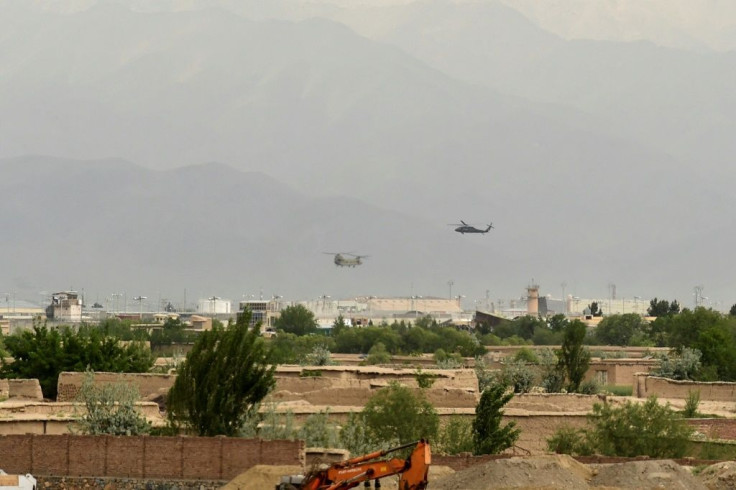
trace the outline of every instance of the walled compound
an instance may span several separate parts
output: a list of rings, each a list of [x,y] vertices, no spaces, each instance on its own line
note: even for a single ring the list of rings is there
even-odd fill
[[[351,412],[358,412],[376,391],[394,381],[418,390],[418,375],[428,377],[432,383],[425,391],[427,397],[436,408],[443,421],[454,415],[472,417],[480,395],[476,375],[472,369],[435,369],[399,368],[351,365],[347,366],[279,366],[276,371],[276,387],[267,399],[263,408],[292,413],[297,424],[316,412],[328,411],[334,421],[345,421]],[[545,452],[547,439],[560,427],[581,427],[587,423],[587,415],[601,398],[595,395],[530,393],[515,396],[505,408],[505,419],[516,422],[523,432],[518,446],[534,453]],[[71,423],[80,416],[80,406],[73,403],[84,379],[85,373],[61,373],[58,384],[59,402],[53,403],[13,399],[0,403],[0,434],[64,434],[69,432]],[[679,404],[696,385],[650,377],[646,373],[630,374],[637,369],[650,369],[654,365],[652,359],[604,359],[593,362],[586,377],[600,379],[604,370],[610,384],[635,385],[634,395],[643,399],[654,393],[663,399],[680,398]],[[152,400],[140,404],[147,419],[156,425],[164,425],[164,419],[157,404],[150,401],[162,399],[177,377],[172,374],[135,374],[95,373],[95,383],[127,382],[137,386],[144,400]],[[700,384],[702,400],[736,400],[732,384],[724,383]],[[608,397],[612,403],[622,403],[630,399],[625,397]]]

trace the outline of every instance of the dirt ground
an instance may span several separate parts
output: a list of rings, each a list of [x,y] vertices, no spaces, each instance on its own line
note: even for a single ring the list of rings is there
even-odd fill
[[[613,464],[583,465],[567,455],[546,455],[531,457],[519,457],[495,460],[456,472],[445,466],[430,467],[429,481],[431,490],[468,490],[513,489],[536,490],[563,489],[580,490],[655,489],[694,490],[724,490],[736,488],[736,462],[718,463],[695,472],[670,460],[640,461]],[[259,465],[238,476],[221,489],[226,490],[266,490],[274,488],[282,475],[303,473],[299,466],[267,466]],[[394,490],[396,484],[396,477],[383,482],[383,488]]]

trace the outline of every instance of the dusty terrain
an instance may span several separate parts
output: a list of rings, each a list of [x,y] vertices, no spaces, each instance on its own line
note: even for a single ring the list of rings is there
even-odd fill
[[[691,468],[683,467],[670,460],[636,461],[612,464],[585,465],[566,455],[547,455],[543,456],[521,457],[495,460],[456,472],[447,466],[430,467],[430,489],[435,490],[466,490],[515,489],[536,490],[559,489],[585,490],[590,489],[604,490],[627,489],[724,490],[736,488],[736,462],[717,463],[694,473]],[[227,483],[222,490],[259,490],[271,488],[278,482],[281,475],[301,473],[300,467],[278,466],[256,466]],[[395,489],[395,477],[392,481],[384,481],[383,488]]]

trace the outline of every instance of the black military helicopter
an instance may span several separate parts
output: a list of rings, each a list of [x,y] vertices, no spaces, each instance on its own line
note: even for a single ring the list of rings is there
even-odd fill
[[[449,226],[457,226],[454,231],[462,234],[469,233],[477,233],[484,234],[489,232],[493,228],[492,223],[488,225],[486,229],[480,229],[468,224],[461,220],[461,224],[452,224]]]
[[[326,252],[322,252],[325,254],[334,255],[334,262],[336,266],[347,267],[353,267],[363,264],[362,259],[370,256],[367,255],[357,255],[355,254],[342,252],[338,253]]]

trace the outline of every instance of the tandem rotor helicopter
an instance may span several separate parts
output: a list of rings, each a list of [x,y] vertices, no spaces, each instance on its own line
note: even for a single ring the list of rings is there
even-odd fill
[[[326,252],[322,252],[325,254],[334,255],[334,262],[336,266],[345,267],[353,267],[363,264],[362,259],[370,256],[367,255],[357,255],[355,254],[342,252],[338,253]]]
[[[475,233],[484,234],[489,232],[493,227],[492,223],[488,225],[486,229],[480,229],[466,223],[462,220],[460,220],[461,224],[451,224],[448,226],[457,226],[454,231],[462,234],[469,233]]]

